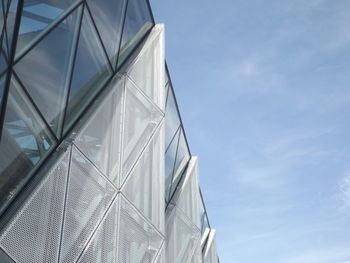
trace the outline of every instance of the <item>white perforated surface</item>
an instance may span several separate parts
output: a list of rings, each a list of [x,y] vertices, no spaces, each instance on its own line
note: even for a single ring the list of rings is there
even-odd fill
[[[197,245],[200,239],[200,235],[199,231],[196,226],[193,225],[181,211],[174,207],[171,211],[167,211],[166,218],[166,252],[167,262],[181,263],[190,261]]]
[[[181,209],[192,222],[194,224],[200,229],[201,228],[200,215],[201,198],[200,198],[198,178],[198,162],[197,157],[192,157],[187,168],[184,179],[178,194],[178,198],[176,200],[176,206]]]
[[[120,228],[118,246],[118,263],[150,263],[154,261],[157,255],[163,241],[162,237],[147,220],[140,215],[132,205],[125,200],[125,198],[121,198],[120,221]]]
[[[69,161],[70,150],[67,150],[65,154],[58,160],[56,165],[51,170],[46,177],[28,199],[24,206],[18,212],[10,224],[1,235],[0,240],[0,245],[2,249],[18,263],[36,263],[57,262],[63,213],[64,201]]]
[[[117,187],[118,183],[118,177],[120,157],[121,122],[122,110],[122,105],[124,90],[123,80],[117,80],[119,81],[114,81],[109,85],[115,85],[115,86],[108,96],[105,97],[100,106],[91,117],[91,118],[80,133],[75,142],[78,147]]]
[[[125,115],[124,120],[123,143],[123,148],[122,152],[123,156],[123,164],[121,178],[121,183],[123,183],[128,173],[138,158],[160,122],[163,116],[163,115],[155,105],[150,101],[132,84],[130,80],[126,79],[125,102]]]
[[[164,149],[163,128],[161,128],[155,135],[150,143],[145,150],[132,171],[121,190],[130,201],[155,225],[160,232],[164,233],[164,222],[165,218],[164,213],[164,156]]]
[[[142,91],[149,97],[164,111],[164,80],[165,76],[164,39],[164,29],[162,25],[156,25],[153,30],[151,35],[148,37],[147,41],[143,47],[135,63],[132,67],[128,73],[131,78]]]
[[[70,263],[75,262],[85,246],[93,231],[101,219],[116,192],[110,183],[100,174],[96,168],[81,155],[74,146],[72,150],[71,167],[69,177],[68,189],[64,222],[61,252],[60,259],[61,262]]]
[[[119,197],[117,197],[108,211],[103,221],[97,230],[87,248],[83,253],[78,263],[95,263],[99,262],[104,263],[115,263],[117,255],[117,240],[119,205]]]

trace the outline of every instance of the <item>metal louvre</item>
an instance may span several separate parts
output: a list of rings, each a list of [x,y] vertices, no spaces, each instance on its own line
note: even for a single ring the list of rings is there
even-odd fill
[[[216,247],[216,239],[215,241],[216,232],[215,230],[211,230],[209,235],[206,247],[204,253],[203,258],[203,262],[206,263],[219,263],[218,258]]]
[[[62,221],[63,217],[64,201],[66,191],[66,187],[69,162],[70,150],[67,150],[47,175],[47,176],[31,195],[23,206],[15,216],[10,224],[1,235],[0,240],[0,246],[15,262],[20,263],[57,262],[58,258],[59,247]]]

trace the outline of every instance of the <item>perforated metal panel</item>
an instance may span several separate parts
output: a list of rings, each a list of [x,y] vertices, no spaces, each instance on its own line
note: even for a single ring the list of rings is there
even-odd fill
[[[151,141],[136,164],[121,190],[130,201],[155,225],[160,232],[164,233],[164,222],[165,218],[164,211],[164,154],[164,145],[163,128],[161,127],[156,133]]]
[[[116,86],[109,93],[109,95],[105,97],[100,106],[91,117],[78,136],[75,142],[77,146],[117,187],[118,185],[118,177],[120,157],[121,124],[122,110],[122,105],[124,90],[124,81],[119,79],[114,81],[110,85]]]
[[[57,262],[63,214],[64,201],[68,170],[70,150],[67,150],[62,157],[58,160],[56,165],[51,169],[47,176],[30,196],[24,205],[19,210],[9,225],[1,235],[0,240],[0,245],[2,249],[18,263],[36,263]]]
[[[200,239],[200,234],[196,226],[192,224],[190,220],[178,209],[175,207],[168,210],[166,216],[166,252],[167,262],[181,263],[190,261],[197,245]]]
[[[164,41],[164,25],[156,25],[152,31],[152,34],[148,38],[139,55],[129,71],[128,74],[131,78],[142,91],[149,97],[164,111],[164,80],[165,76]]]
[[[198,161],[196,157],[192,157],[189,163],[185,176],[183,183],[178,193],[178,197],[174,199],[178,208],[181,209],[192,222],[194,224],[200,229],[201,228],[200,219],[200,207],[201,201],[199,192],[198,173]]]
[[[148,99],[132,84],[130,80],[126,79],[125,86],[126,86],[125,95],[125,109],[124,122],[122,158],[123,157],[121,180],[122,184],[127,175],[149,140],[163,117],[163,113]]]
[[[71,167],[69,177],[68,189],[65,213],[64,222],[60,262],[70,263],[75,262],[82,251],[97,225],[102,218],[116,191],[112,186],[98,171],[74,146],[72,150]]]
[[[215,238],[216,232],[215,230],[211,230],[209,235],[206,247],[204,252],[203,259],[204,259],[203,262],[206,263],[218,263],[218,257],[216,247],[216,242]]]
[[[147,220],[124,198],[121,198],[120,220],[118,248],[118,263],[150,263],[154,261],[162,244],[163,238]]]
[[[117,255],[117,236],[118,226],[119,204],[119,195],[117,197],[108,211],[103,221],[92,238],[91,241],[78,262],[81,263],[95,263],[99,262],[104,263],[115,263]]]
[[[198,240],[192,257],[190,261],[190,263],[201,263],[203,262],[202,255],[202,249],[201,245],[200,240]]]

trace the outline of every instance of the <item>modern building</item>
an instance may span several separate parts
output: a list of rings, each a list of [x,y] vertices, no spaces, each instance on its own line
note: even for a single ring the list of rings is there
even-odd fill
[[[0,132],[0,263],[100,262],[104,263],[185,262],[218,262],[215,244],[215,230],[211,229],[198,182],[198,160],[190,153],[164,56],[164,25],[155,25],[149,2],[145,0],[2,0],[0,19],[1,36],[0,71]]]

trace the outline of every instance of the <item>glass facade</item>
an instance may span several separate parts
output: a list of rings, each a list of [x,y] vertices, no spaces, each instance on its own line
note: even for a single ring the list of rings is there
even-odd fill
[[[155,25],[149,2],[145,0],[3,0],[0,9],[1,48],[0,59],[0,261],[13,262],[183,262],[208,262],[203,251],[212,245],[212,232],[198,183],[198,161],[191,155],[164,56],[164,29],[162,25]]]

